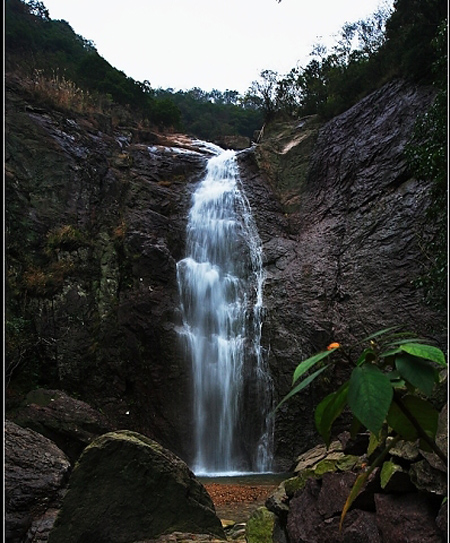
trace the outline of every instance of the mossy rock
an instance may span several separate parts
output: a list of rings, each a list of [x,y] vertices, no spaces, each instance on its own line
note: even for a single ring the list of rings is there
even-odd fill
[[[220,520],[216,515],[212,501],[205,489],[183,461],[151,439],[132,431],[119,431],[105,434],[94,441],[84,450],[69,480],[69,488],[49,538],[49,543],[90,543],[128,543],[157,537],[163,534],[180,532],[215,535],[226,539]]]
[[[305,486],[308,479],[312,477],[316,478],[315,470],[311,469],[305,469],[296,476],[288,479],[284,481],[284,486],[287,497],[292,497],[297,491],[302,490]]]
[[[29,392],[26,397],[25,401],[25,405],[33,403],[41,407],[46,407],[57,398],[61,395],[58,391],[50,391],[45,389],[39,388],[40,389],[35,389]]]
[[[360,457],[353,455],[345,455],[336,461],[336,468],[341,471],[348,471],[353,469],[356,465],[361,463]]]
[[[316,477],[319,477],[326,473],[330,472],[334,472],[338,469],[336,468],[337,460],[331,460],[327,458],[325,458],[325,459],[321,461],[315,466],[314,470],[313,470]]]
[[[252,515],[248,521],[246,527],[246,537],[247,543],[273,543],[273,534],[275,526],[275,514],[271,512],[265,507],[259,507]]]

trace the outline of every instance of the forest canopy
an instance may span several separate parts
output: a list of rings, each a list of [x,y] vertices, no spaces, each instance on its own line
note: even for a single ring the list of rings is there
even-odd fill
[[[38,72],[41,77],[65,79],[92,96],[102,95],[111,102],[128,107],[156,126],[181,130],[210,141],[227,135],[240,135],[251,139],[254,133],[265,122],[275,119],[290,119],[312,114],[317,114],[326,119],[341,113],[368,94],[394,78],[410,79],[425,84],[433,83],[437,75],[434,68],[443,52],[432,45],[440,27],[447,26],[447,3],[443,0],[395,0],[393,8],[380,7],[370,16],[363,20],[346,23],[339,32],[334,46],[328,49],[318,42],[311,52],[311,61],[305,66],[295,66],[286,74],[280,74],[270,69],[264,69],[243,96],[233,90],[220,91],[216,89],[208,92],[198,88],[177,91],[152,87],[149,81],[136,81],[111,65],[99,55],[93,43],[76,34],[65,20],[51,20],[44,3],[38,0],[5,0],[5,24],[6,68],[11,69],[18,65],[32,77]]]
[[[326,120],[344,111],[368,94],[392,79],[400,78],[424,84],[432,84],[437,76],[433,68],[442,56],[442,49],[438,50],[433,44],[441,26],[447,27],[447,3],[443,0],[396,0],[392,9],[380,7],[370,16],[365,19],[345,24],[340,31],[333,47],[329,48],[320,43],[316,44],[310,54],[312,60],[305,66],[294,66],[287,74],[281,75],[271,70],[262,70],[259,80],[255,81],[247,92],[245,99],[263,111],[266,121],[278,117],[290,118],[319,113]],[[441,70],[446,74],[446,67],[441,63]]]

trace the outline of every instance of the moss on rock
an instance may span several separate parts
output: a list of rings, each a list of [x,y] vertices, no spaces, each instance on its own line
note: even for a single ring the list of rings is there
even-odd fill
[[[288,479],[284,481],[284,485],[285,491],[287,496],[293,496],[295,492],[304,488],[306,483],[308,479],[312,477],[317,477],[313,469],[305,469],[296,476]]]
[[[248,521],[246,527],[246,537],[247,543],[272,543],[275,524],[275,514],[271,512],[265,507],[259,507],[252,515]]]
[[[129,431],[118,431],[105,434],[97,439],[85,449],[76,466],[69,482],[69,489],[64,499],[61,511],[50,534],[49,543],[103,542],[114,543],[127,543],[157,537],[174,531],[209,534],[224,537],[222,525],[215,513],[214,506],[205,489],[182,460],[156,442],[140,434]]]

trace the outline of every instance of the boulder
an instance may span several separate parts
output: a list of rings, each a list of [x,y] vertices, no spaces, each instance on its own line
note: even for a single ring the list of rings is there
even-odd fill
[[[34,431],[23,428],[6,419],[5,424],[5,534],[7,543],[21,543],[25,541],[46,541],[62,500],[63,488],[67,481],[70,471],[70,462],[64,453],[53,443],[45,437]]]
[[[448,503],[446,500],[441,506],[439,510],[438,514],[436,518],[436,524],[441,532],[444,541],[448,541]]]
[[[289,497],[287,493],[285,484],[289,479],[287,481],[283,481],[271,495],[267,499],[265,503],[266,508],[276,514],[279,519],[285,523],[286,518],[289,511]]]
[[[436,523],[436,513],[427,497],[418,493],[412,493],[399,495],[379,494],[375,496],[377,523],[383,538],[383,543],[440,543],[443,541],[441,532]]]
[[[295,494],[290,505],[286,528],[290,543],[319,543],[356,542],[363,541],[373,543],[381,542],[375,516],[367,505],[369,500],[365,494],[371,494],[365,491],[358,497],[359,503],[364,503],[364,508],[352,510],[347,514],[341,533],[339,529],[339,525],[341,512],[356,479],[356,474],[349,472],[342,473],[326,473],[321,480],[311,478],[307,480],[304,488]]]
[[[216,515],[213,503],[207,492],[182,460],[156,442],[138,433],[124,430],[105,434],[94,441],[84,450],[72,474],[62,508],[49,538],[49,543],[66,543],[91,542],[126,543],[151,539],[173,532],[181,532],[214,535],[225,538],[221,523]]]
[[[9,418],[19,425],[36,431],[50,439],[68,456],[72,463],[76,461],[85,447],[96,437],[114,429],[106,417],[94,409],[85,402],[72,398],[62,391],[41,389],[37,389],[29,392],[21,406],[16,408],[8,413]]]
[[[443,497],[447,495],[447,474],[432,467],[429,462],[425,460],[422,460],[411,465],[409,472],[411,480],[417,488],[419,490],[438,495]]]
[[[274,513],[270,511],[265,507],[260,507],[251,516],[246,525],[246,539],[247,543],[272,543],[275,527],[276,517]]]

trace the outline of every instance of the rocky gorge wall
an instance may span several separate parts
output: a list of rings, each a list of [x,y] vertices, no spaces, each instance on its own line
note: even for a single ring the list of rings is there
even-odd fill
[[[191,455],[190,374],[178,340],[179,306],[175,263],[184,256],[184,229],[192,191],[203,172],[209,153],[185,136],[156,134],[128,127],[114,128],[104,116],[69,115],[37,105],[10,79],[6,87],[6,157],[7,319],[26,327],[27,339],[14,348],[14,362],[8,370],[7,408],[18,408],[23,390],[38,385],[62,389],[100,411],[114,428],[129,429],[148,435],[188,461]],[[445,345],[445,317],[423,303],[423,294],[414,285],[424,257],[420,248],[424,215],[429,201],[427,184],[409,176],[403,152],[416,118],[431,103],[432,91],[398,82],[390,84],[323,126],[314,117],[267,131],[259,144],[237,154],[243,183],[255,216],[263,244],[266,279],[264,289],[265,317],[262,335],[278,399],[289,391],[293,371],[299,361],[332,341],[347,342],[389,325],[402,324]],[[278,469],[288,469],[297,454],[318,442],[311,412],[323,393],[349,371],[347,367],[338,367],[321,383],[279,410],[276,422],[276,456]]]
[[[446,317],[424,303],[424,293],[415,286],[425,259],[423,246],[432,234],[426,227],[425,215],[429,202],[429,185],[409,174],[404,152],[418,115],[425,112],[433,97],[432,89],[412,86],[403,82],[393,82],[372,94],[341,115],[322,125],[313,117],[276,127],[265,135],[253,152],[246,154],[243,164],[261,234],[266,267],[265,300],[267,315],[263,336],[280,399],[290,390],[294,368],[304,359],[334,342],[349,345],[378,330],[397,325],[436,342],[445,352],[446,340]],[[286,467],[293,452],[307,449],[317,443],[312,411],[319,401],[350,373],[350,366],[341,362],[325,373],[326,377],[281,408],[276,423],[277,459]],[[276,196],[278,207],[273,207],[266,191]]]
[[[107,416],[115,428],[129,428],[157,438],[174,451],[185,455],[190,433],[189,406],[189,371],[181,354],[176,328],[180,321],[175,262],[183,256],[185,223],[192,187],[204,170],[208,154],[199,152],[181,152],[192,140],[185,138],[166,147],[164,138],[132,129],[113,130],[109,118],[65,114],[34,105],[10,82],[7,91],[6,120],[6,209],[8,280],[8,319],[25,323],[33,341],[20,344],[23,353],[11,370],[11,386],[24,374],[30,381],[23,386],[36,387],[34,379],[47,388],[60,388],[87,402]],[[14,406],[14,387],[10,386],[9,398]]]

